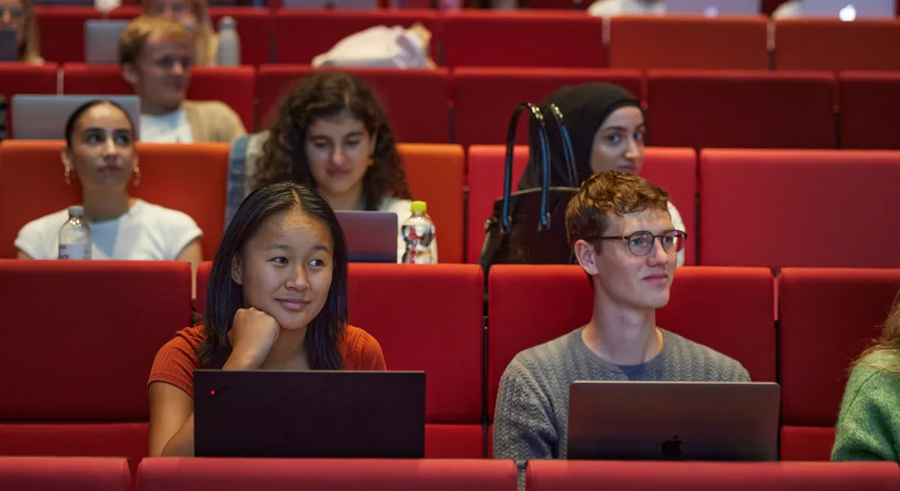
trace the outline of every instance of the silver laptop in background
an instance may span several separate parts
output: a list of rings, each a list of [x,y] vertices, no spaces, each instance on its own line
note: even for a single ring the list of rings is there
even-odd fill
[[[571,460],[653,460],[716,461],[774,461],[778,459],[779,414],[781,394],[780,385],[773,383],[636,382],[624,381],[609,382],[574,382],[570,388],[567,458]]]
[[[336,215],[344,234],[350,262],[363,262],[394,263],[398,262],[398,216],[392,212],[366,211],[337,211]]]
[[[94,19],[85,21],[84,54],[85,64],[119,64],[119,42],[122,32],[128,25],[130,21],[120,20],[103,20]]]
[[[65,139],[65,125],[70,115],[80,106],[89,101],[97,99],[104,99],[113,101],[123,107],[129,115],[134,125],[135,139],[139,139],[140,129],[140,104],[138,96],[128,95],[29,95],[17,94],[12,97],[11,104],[12,126],[12,134],[15,139],[37,139],[52,140]]]
[[[895,0],[803,0],[802,5],[801,17],[824,17],[844,20],[871,19],[885,18],[892,19],[896,16],[896,7]]]
[[[666,0],[666,10],[668,14],[690,14],[703,15],[711,17],[723,15],[760,15],[761,11],[761,0]]]
[[[16,31],[10,28],[0,28],[0,62],[18,62],[18,45]]]
[[[332,9],[351,10],[375,10],[379,8],[378,0],[283,0],[283,8],[288,9]]]

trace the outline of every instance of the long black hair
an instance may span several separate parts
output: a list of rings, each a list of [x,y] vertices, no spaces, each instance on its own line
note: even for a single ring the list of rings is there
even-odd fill
[[[305,348],[310,368],[316,370],[337,370],[343,368],[344,362],[340,347],[348,320],[347,305],[347,270],[348,256],[343,234],[334,212],[325,199],[309,187],[289,182],[282,182],[260,188],[251,193],[242,203],[221,239],[210,273],[205,316],[204,339],[197,350],[203,368],[221,368],[232,352],[228,337],[236,312],[246,306],[242,286],[233,281],[231,273],[234,259],[242,254],[247,243],[265,221],[274,215],[292,210],[299,210],[327,226],[331,233],[333,244],[333,268],[331,285],[323,308],[309,324],[306,331]]]

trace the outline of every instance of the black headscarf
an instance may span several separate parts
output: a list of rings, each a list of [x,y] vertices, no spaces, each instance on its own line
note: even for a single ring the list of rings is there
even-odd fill
[[[577,186],[593,174],[590,164],[590,158],[595,134],[607,117],[620,107],[633,106],[641,109],[640,102],[628,91],[616,85],[605,83],[588,83],[583,85],[562,87],[554,92],[540,104],[542,108],[550,142],[551,165],[550,174],[550,186],[564,187],[569,185],[561,138],[552,115],[548,108],[551,103],[556,105],[562,113],[570,137],[576,168]],[[542,172],[536,154],[532,154],[518,187],[519,190],[540,188],[542,180]],[[537,130],[532,120],[529,138],[533,149],[540,149]]]

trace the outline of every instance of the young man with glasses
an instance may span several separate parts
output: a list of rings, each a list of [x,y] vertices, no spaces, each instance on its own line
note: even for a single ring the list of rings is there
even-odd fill
[[[655,321],[656,309],[667,305],[678,252],[683,249],[687,238],[684,231],[674,230],[667,207],[668,193],[642,178],[617,171],[596,174],[584,182],[568,205],[566,216],[567,236],[579,263],[590,278],[593,290],[593,315],[588,324],[552,341],[523,351],[514,358],[502,376],[496,406],[493,437],[494,458],[513,459],[521,466],[529,459],[566,458],[569,391],[572,382],[605,380],[749,382],[749,374],[740,363],[709,348],[657,327]]]

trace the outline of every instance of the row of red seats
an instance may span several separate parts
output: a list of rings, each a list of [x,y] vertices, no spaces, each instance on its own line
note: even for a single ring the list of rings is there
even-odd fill
[[[220,459],[155,458],[144,460],[135,476],[140,491],[195,491],[199,489],[215,489],[219,491],[242,491],[247,489],[323,491],[344,490],[436,491],[466,489],[472,491],[516,491],[517,471],[513,462],[505,460],[253,459]],[[704,463],[547,461],[529,461],[526,472],[525,489],[529,491],[585,491],[599,489],[642,491],[657,491],[662,488],[674,491],[731,491],[768,490],[897,491],[900,487],[900,471],[894,462],[818,463]],[[0,479],[6,491],[71,491],[87,489],[98,491],[124,491],[129,489],[130,476],[125,459],[76,458],[0,457]]]
[[[146,385],[149,368],[159,347],[191,321],[190,270],[184,262],[85,262],[4,260],[0,262],[0,310],[7,313],[6,329],[0,330],[0,373],[5,373],[4,404],[0,405],[0,455],[130,456],[134,466],[146,453],[148,407]],[[485,337],[483,273],[477,265],[408,265],[350,264],[349,295],[350,323],[365,328],[380,341],[389,369],[426,371],[426,457],[484,457],[500,374],[517,352],[557,337],[585,323],[591,315],[590,288],[578,266],[501,266],[492,268],[488,278],[488,323]],[[765,268],[688,267],[677,270],[670,304],[658,313],[659,325],[740,360],[755,381],[779,381],[783,389],[781,452],[782,460],[828,460],[834,435],[833,430],[849,364],[877,334],[900,287],[900,270],[783,269],[777,279]],[[210,263],[203,263],[198,279],[197,311],[204,309]],[[411,321],[402,306],[412,302],[428,314]]]
[[[809,150],[747,150],[703,149],[698,156],[693,149],[649,147],[642,175],[668,190],[683,219],[687,234],[686,263],[714,266],[805,267],[899,267],[895,246],[900,238],[900,217],[889,204],[900,178],[900,151]],[[437,225],[442,263],[477,262],[485,236],[484,222],[492,213],[495,200],[502,194],[505,146],[471,146],[467,156],[460,145],[400,144],[412,195],[429,203],[429,212]],[[143,172],[141,185],[132,189],[133,196],[190,214],[205,233],[203,243],[204,256],[212,259],[223,229],[228,146],[224,144],[138,144]],[[15,257],[14,240],[19,229],[28,222],[79,201],[79,187],[65,185],[59,160],[60,141],[6,140],[0,146],[0,258]],[[513,183],[518,182],[527,161],[527,151],[520,147],[515,156]]]
[[[467,146],[474,144],[503,144],[511,110],[522,101],[539,102],[560,86],[602,81],[620,84],[645,102],[648,110],[649,140],[653,145],[704,148],[825,148],[900,149],[894,130],[900,123],[900,73],[842,72],[838,76],[824,72],[725,72],[653,70],[646,73],[636,70],[462,68],[451,71],[363,69],[346,70],[364,78],[382,98],[399,141],[431,143],[454,142]],[[268,65],[257,68],[194,68],[188,98],[199,100],[223,100],[239,114],[248,129],[268,127],[283,93],[300,78],[316,73],[311,67],[296,65]],[[132,88],[122,79],[117,66],[66,64],[59,73],[55,64],[39,67],[17,64],[0,65],[0,93],[8,98],[17,93],[110,94],[133,94]],[[520,124],[519,141],[525,142],[526,123]]]
[[[277,10],[232,7],[209,9],[214,22],[226,14],[237,19],[243,60],[246,64],[285,63],[307,64],[348,35],[376,25],[409,25],[421,21],[433,34],[430,53],[439,64],[450,67],[469,66],[623,68],[641,69],[660,68],[734,69],[900,70],[900,60],[894,54],[894,47],[900,44],[900,22],[889,20],[862,20],[853,22],[825,19],[782,20],[774,22],[774,40],[769,34],[769,19],[763,16],[714,18],[683,16],[657,17],[618,17],[611,20],[608,34],[600,18],[573,11],[500,11],[470,10],[444,14],[430,10],[329,11],[301,10]],[[104,18],[101,12],[92,8],[51,8],[36,9],[44,58],[56,62],[83,61],[84,20]],[[137,6],[125,6],[108,13],[111,19],[129,19],[141,13]]]

